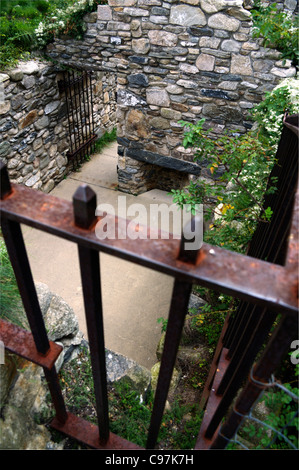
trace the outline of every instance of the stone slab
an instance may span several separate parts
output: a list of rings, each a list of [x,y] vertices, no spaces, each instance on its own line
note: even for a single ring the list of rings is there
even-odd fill
[[[201,169],[197,164],[162,155],[156,153],[143,150],[127,149],[126,152],[126,156],[134,159],[140,161],[157,165],[166,168],[196,175],[200,175]]]

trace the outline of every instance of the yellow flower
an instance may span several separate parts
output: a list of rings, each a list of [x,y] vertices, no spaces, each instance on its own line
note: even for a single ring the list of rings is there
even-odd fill
[[[222,209],[221,211],[223,215],[224,214],[227,212],[227,210],[231,209],[235,209],[233,208],[235,207],[230,204],[225,204]]]

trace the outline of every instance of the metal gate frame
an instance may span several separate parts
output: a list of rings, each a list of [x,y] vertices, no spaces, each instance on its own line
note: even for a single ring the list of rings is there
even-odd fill
[[[84,159],[92,153],[94,147],[94,143],[96,139],[93,110],[93,98],[92,75],[92,71],[78,70],[65,70],[63,73],[63,79],[58,82],[59,91],[65,94],[66,105],[68,120],[69,137],[70,149],[67,155],[69,160],[73,163],[73,169],[77,169]]]
[[[250,254],[244,255],[204,243],[198,252],[184,251],[184,240],[158,238],[154,243],[150,238],[137,240],[99,240],[95,233],[95,225],[102,219],[94,215],[97,204],[95,193],[86,185],[80,186],[74,195],[72,203],[26,187],[10,183],[6,166],[1,163],[1,194],[0,209],[2,230],[31,330],[28,332],[2,320],[0,324],[1,337],[6,349],[43,367],[56,412],[52,427],[95,449],[141,449],[134,444],[110,432],[109,425],[102,301],[101,296],[99,251],[171,275],[175,279],[160,370],[147,441],[146,449],[154,449],[157,440],[189,301],[192,285],[197,284],[240,299],[241,306],[236,316],[227,318],[220,338],[202,402],[205,412],[195,449],[224,448],[242,420],[244,410],[249,409],[290,346],[297,333],[298,323],[298,279],[299,193],[297,188],[298,148],[298,116],[286,117],[278,153],[279,162],[275,170],[279,172],[281,184],[276,199],[279,219],[274,218],[270,233],[276,246],[272,260],[266,261]],[[95,390],[98,427],[67,412],[55,367],[55,362],[61,351],[60,347],[48,339],[36,292],[20,224],[26,225],[76,243],[78,248],[86,318]],[[257,353],[278,314],[282,317],[259,362],[251,369]],[[224,427],[220,429],[221,423],[233,401],[241,383],[249,373],[249,378],[238,401]],[[263,246],[269,247],[262,257],[272,252],[272,243],[267,244],[267,232],[257,235],[264,238]],[[240,342],[247,347],[239,358]],[[116,216],[115,221],[116,230],[120,221]],[[291,225],[288,219],[291,214]]]

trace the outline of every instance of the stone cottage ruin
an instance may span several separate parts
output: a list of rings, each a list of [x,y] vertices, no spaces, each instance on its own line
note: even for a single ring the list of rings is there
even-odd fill
[[[283,78],[294,76],[297,71],[288,60],[285,64],[277,50],[261,47],[261,41],[252,38],[251,2],[238,0],[109,0],[107,5],[99,5],[97,11],[85,16],[86,28],[84,40],[58,39],[47,48],[47,56],[57,64],[77,69],[90,70],[98,81],[94,86],[101,98],[94,106],[93,113],[98,122],[98,129],[110,129],[117,124],[118,155],[118,186],[121,191],[137,194],[155,188],[167,190],[180,187],[187,182],[190,175],[201,175],[204,169],[194,163],[191,151],[182,148],[183,130],[180,120],[195,122],[203,117],[216,134],[228,129],[243,133],[251,127],[250,109]],[[53,154],[60,151],[59,170],[51,179],[51,185],[45,174],[40,189],[47,189],[61,179],[67,170],[66,148],[68,144],[66,126],[61,126],[61,120],[66,118],[62,111],[63,97],[52,91],[55,83],[47,90],[49,101],[57,102],[57,107],[51,111],[47,107],[44,113],[32,104],[25,109],[21,98],[19,108],[11,103],[21,94],[14,91],[19,83],[10,75],[5,86],[10,92],[11,109],[19,111],[23,131],[54,115],[59,122],[51,124],[55,136],[45,144],[38,128],[33,141],[34,148],[23,163],[30,164],[40,176],[44,168],[55,173],[53,159],[49,160],[53,167],[46,166],[42,155],[34,157],[39,149],[50,150]],[[16,160],[7,167],[15,171],[21,160],[10,152],[19,149],[9,143],[9,138],[4,138],[5,145],[1,144],[2,157]],[[287,0],[280,6],[292,11],[296,8],[296,2]],[[48,81],[44,75],[40,74],[43,88]],[[17,141],[17,135],[21,133],[20,125],[13,137]],[[51,131],[45,126],[45,134]],[[62,146],[62,133],[65,140]],[[104,123],[99,122],[100,115]],[[57,134],[59,142],[55,141]]]

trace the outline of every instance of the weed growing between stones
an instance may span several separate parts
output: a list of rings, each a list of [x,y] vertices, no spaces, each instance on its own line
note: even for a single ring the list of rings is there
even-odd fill
[[[107,146],[111,143],[116,141],[117,135],[117,129],[115,128],[110,132],[105,132],[102,137],[99,138],[95,143],[95,148],[94,152],[99,152],[101,151]]]

